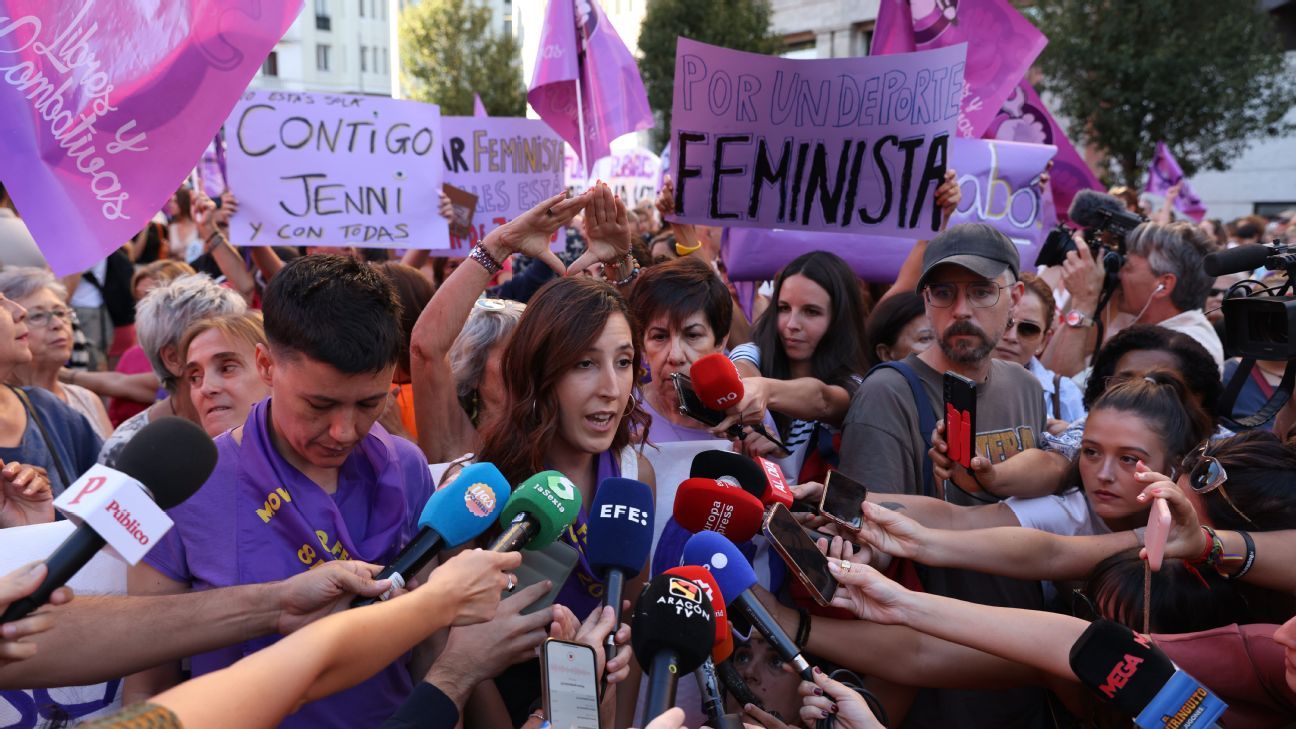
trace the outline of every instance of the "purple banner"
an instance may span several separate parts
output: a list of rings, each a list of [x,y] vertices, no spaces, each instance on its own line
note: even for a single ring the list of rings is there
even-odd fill
[[[487,118],[489,115],[478,93],[474,93],[474,111],[473,116],[477,118]]]
[[[243,89],[301,9],[301,0],[263,0],[255,4],[208,0],[143,4],[135,0],[4,0],[0,16],[0,176],[54,272],[61,275],[86,270],[140,231],[190,172]]]
[[[682,38],[678,39],[671,138],[677,221],[716,225],[811,230],[926,238],[940,226],[932,196],[947,167],[948,150],[962,95],[965,45],[891,57],[795,60],[729,50]]]
[[[883,0],[880,5],[871,55],[878,55],[943,48],[962,43],[968,44],[965,95],[961,102],[962,114],[957,129],[959,137],[979,138],[990,125],[997,112],[1047,43],[1047,39],[1006,0]]]
[[[1150,169],[1145,191],[1151,194],[1165,196],[1173,185],[1182,185],[1174,202],[1175,208],[1196,222],[1201,222],[1207,211],[1205,205],[1192,189],[1177,161],[1164,142],[1158,142]]]
[[[247,91],[234,108],[227,123],[229,185],[241,203],[231,222],[230,240],[237,245],[307,245],[449,249],[447,221],[438,214],[443,173],[441,151],[441,116],[436,105],[368,96],[269,91]]]

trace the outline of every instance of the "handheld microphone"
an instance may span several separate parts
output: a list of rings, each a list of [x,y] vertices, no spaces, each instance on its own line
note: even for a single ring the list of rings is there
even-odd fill
[[[714,612],[704,589],[692,581],[678,576],[661,574],[647,584],[639,597],[632,620],[631,639],[634,653],[648,674],[647,694],[640,726],[645,726],[674,705],[676,683],[679,675],[695,671],[710,654],[714,636]]]
[[[729,451],[707,450],[694,455],[689,476],[713,479],[736,484],[759,499],[766,505],[777,503],[791,504],[793,496],[780,467],[776,464],[763,458],[753,459],[741,454]]]
[[[700,358],[690,366],[689,375],[696,393],[705,406],[711,409],[723,412],[737,405],[745,394],[743,383],[734,363],[721,353],[716,353]],[[780,446],[785,452],[789,451],[788,446],[767,432],[762,423],[751,424],[753,430]],[[739,424],[736,437],[741,437],[741,428]]]
[[[720,727],[724,720],[724,705],[715,668],[716,664],[726,659],[732,651],[732,637],[725,611],[723,596],[713,576],[704,568],[692,565],[668,569],[664,574],[685,578],[702,587],[711,603],[715,617],[715,639],[711,653],[694,673],[698,686],[704,712],[708,717],[709,726]],[[727,642],[727,649],[722,656],[718,654]]]
[[[1219,276],[1254,271],[1264,266],[1270,256],[1275,255],[1278,251],[1276,247],[1258,244],[1244,244],[1234,248],[1211,253],[1205,256],[1203,262],[1203,269],[1210,276]]]
[[[1218,728],[1216,720],[1228,706],[1195,679],[1181,670],[1145,636],[1115,622],[1100,619],[1090,625],[1072,647],[1070,654],[1070,666],[1082,683],[1112,703],[1123,713],[1134,718],[1135,726],[1144,729],[1172,726],[1188,729]]]
[[[741,542],[751,539],[759,529],[764,509],[759,499],[736,485],[714,479],[690,478],[682,482],[678,488],[673,506],[673,517],[684,529],[691,532],[712,531],[724,534],[735,541]]]
[[[509,497],[511,489],[502,473],[491,463],[474,463],[465,467],[454,481],[433,493],[426,503],[418,522],[419,530],[415,537],[374,579],[392,579],[392,588],[378,597],[357,596],[351,603],[350,607],[360,607],[388,599],[395,589],[401,588],[431,560],[439,549],[457,547],[482,534],[495,520]]]
[[[703,531],[696,534],[686,542],[683,553],[683,563],[703,566],[710,570],[727,602],[729,609],[740,609],[776,652],[786,661],[793,664],[797,672],[804,680],[813,681],[811,668],[793,641],[758,600],[751,589],[757,582],[756,574],[745,557],[732,542],[721,535]]]
[[[11,603],[0,618],[0,624],[23,618],[48,601],[51,594],[69,580],[106,545],[110,545],[125,559],[134,565],[173,525],[162,511],[183,503],[205,483],[216,466],[218,453],[210,437],[199,426],[180,417],[164,417],[145,426],[122,449],[115,469],[97,465],[68,487],[54,504],[66,513],[83,519],[74,532],[46,559],[47,574],[33,594]]]
[[[516,551],[524,548],[532,551],[542,549],[552,543],[576,520],[582,501],[580,491],[561,472],[550,470],[538,473],[527,479],[514,490],[500,514],[499,523],[504,530],[496,540],[488,547],[488,551],[503,552]]]
[[[636,480],[616,477],[604,479],[599,485],[589,511],[586,541],[586,552],[592,572],[605,581],[605,605],[612,606],[617,616],[620,615],[624,581],[638,576],[647,560],[653,541],[654,500],[651,488],[646,484]],[[608,660],[616,656],[617,650],[614,637],[615,630],[606,639],[605,648]]]
[[[1075,196],[1068,211],[1068,217],[1076,224],[1085,228],[1115,227],[1125,232],[1145,222],[1145,218],[1128,210],[1123,202],[1114,196],[1092,190],[1080,190]]]

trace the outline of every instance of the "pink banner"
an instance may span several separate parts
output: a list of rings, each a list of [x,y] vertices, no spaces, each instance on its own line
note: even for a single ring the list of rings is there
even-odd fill
[[[85,270],[142,229],[189,173],[255,72],[302,8],[301,0],[176,0],[148,4],[132,0],[4,0],[0,27],[0,176],[55,273],[68,274]]]
[[[1184,177],[1182,170],[1177,161],[1164,142],[1158,142],[1150,169],[1145,191],[1151,194],[1165,196],[1176,183],[1182,185],[1174,202],[1175,208],[1196,222],[1201,222],[1207,211],[1205,205],[1192,189],[1190,185]]]
[[[997,112],[1047,43],[1047,39],[1006,0],[881,0],[871,56],[948,47],[961,43],[968,43],[965,90],[957,132],[960,137],[979,138],[991,124]]]

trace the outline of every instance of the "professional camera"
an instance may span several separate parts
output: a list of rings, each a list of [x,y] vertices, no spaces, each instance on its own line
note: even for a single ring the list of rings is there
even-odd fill
[[[1068,217],[1082,228],[1084,238],[1095,260],[1102,260],[1106,273],[1113,274],[1124,265],[1125,239],[1128,233],[1140,224],[1147,221],[1144,217],[1128,211],[1123,202],[1112,196],[1090,190],[1084,190],[1077,193],[1068,211]],[[1048,234],[1035,262],[1037,266],[1061,265],[1069,252],[1077,249],[1071,229],[1064,225],[1060,225]]]

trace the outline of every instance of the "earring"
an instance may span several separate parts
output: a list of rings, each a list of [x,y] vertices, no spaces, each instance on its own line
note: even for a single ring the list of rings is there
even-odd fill
[[[1006,327],[1005,332],[1010,331],[1014,328],[1015,324],[1014,320],[1011,316],[1008,320]]]
[[[629,417],[637,406],[637,399],[632,391],[628,399],[626,411],[622,415],[622,417]]]
[[[533,399],[532,403],[531,414],[534,421],[539,422],[540,419],[537,411],[538,399]]]

